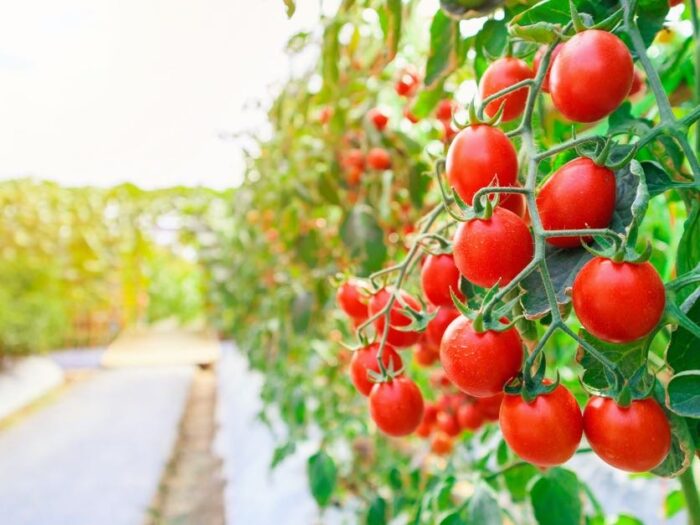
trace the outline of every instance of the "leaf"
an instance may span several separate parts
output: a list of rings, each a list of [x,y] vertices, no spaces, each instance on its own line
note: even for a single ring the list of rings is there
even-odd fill
[[[495,495],[492,490],[488,485],[481,483],[477,487],[474,493],[468,503],[465,511],[466,521],[467,524],[492,525],[499,525],[503,523],[500,507]]]
[[[669,492],[666,497],[664,501],[664,517],[669,518],[673,517],[685,507],[685,499],[682,490],[677,489]]]
[[[553,42],[557,36],[571,19],[571,13],[568,0],[545,0],[537,3],[529,9],[520,13],[513,18],[510,23],[510,30],[511,34],[526,40],[547,44]]]
[[[447,16],[442,10],[438,10],[433,18],[430,29],[430,48],[426,65],[425,82],[425,86],[429,89],[436,85],[438,81],[445,77],[455,70],[459,63],[458,54],[458,50],[460,42],[459,37],[459,23]]]
[[[640,174],[644,177],[644,171],[639,163],[634,160],[630,163],[616,172],[616,202],[614,214],[610,224],[610,228],[617,232],[623,232],[632,222],[636,215],[642,215],[646,208],[635,211],[633,208],[637,199],[639,192],[645,190],[645,185],[640,185]]]
[[[658,163],[654,161],[644,161],[641,164],[645,174],[645,177],[649,191],[650,197],[653,197],[663,193],[668,190],[679,187],[683,187],[684,183],[675,181],[671,178],[665,169]]]
[[[700,371],[696,370],[688,370],[674,375],[669,381],[667,385],[667,405],[672,411],[681,416],[695,418],[700,418]]]
[[[331,457],[321,450],[309,458],[307,465],[307,471],[311,492],[319,507],[325,507],[329,503],[337,481],[337,472],[335,464]]]
[[[530,481],[539,474],[537,468],[531,465],[525,465],[509,470],[502,475],[506,486],[511,495],[513,501],[517,502],[524,501],[527,497],[529,493],[527,488]]]
[[[582,329],[579,334],[582,339],[591,345],[615,365],[623,377],[630,378],[645,364],[648,350],[647,342],[643,340],[625,344],[612,344],[600,340]],[[584,370],[582,380],[585,385],[594,390],[604,393],[609,389],[615,388],[609,382],[602,364],[591,354],[581,347],[579,357],[580,362]],[[651,385],[647,380],[649,376],[644,376],[642,384],[636,386],[637,393],[644,394],[648,392]]]
[[[457,19],[465,19],[483,16],[504,3],[504,0],[440,0],[440,5],[441,9],[450,16]]]
[[[380,269],[387,256],[387,249],[384,243],[383,232],[378,224],[370,207],[363,204],[354,207],[342,223],[340,229],[340,234],[343,241],[349,249],[352,257],[359,262],[365,275]]]
[[[286,13],[288,18],[290,18],[294,15],[296,8],[296,4],[295,0],[283,0],[286,7]]]
[[[322,67],[323,87],[324,92],[330,97],[333,93],[339,79],[340,44],[338,39],[340,28],[340,23],[336,20],[328,25],[325,29],[323,37]]]
[[[654,123],[647,119],[634,117],[631,112],[632,107],[630,102],[626,101],[608,117],[608,134],[629,133],[641,136],[651,129]]]
[[[368,510],[366,525],[386,525],[387,521],[387,504],[385,499],[377,495],[372,501]]]
[[[296,446],[294,442],[288,441],[281,445],[276,447],[274,450],[270,466],[271,470],[272,469],[276,468],[282,461],[291,455],[296,451]]]
[[[698,350],[698,340],[693,334],[680,325],[672,334],[670,343],[666,353],[666,361],[676,374],[689,370],[696,370],[700,369],[700,353]],[[700,301],[697,301],[686,314],[693,321],[700,324]]]
[[[498,20],[490,19],[485,22],[482,28],[477,34],[475,40],[475,46],[476,55],[474,65],[477,75],[477,79],[481,77],[491,61],[491,57],[501,56],[507,42],[508,33],[506,24],[504,20]]]
[[[430,115],[430,114],[445,95],[443,87],[444,82],[440,82],[430,89],[425,89],[420,92],[416,98],[416,100],[411,109],[411,111],[417,118],[422,119]]]
[[[650,46],[657,34],[662,28],[669,10],[669,6],[667,0],[639,0],[637,8],[637,24],[645,44],[648,48]]]
[[[694,457],[695,452],[695,448],[688,424],[687,420],[677,415],[667,408],[665,401],[665,395],[664,388],[657,380],[654,390],[654,396],[661,406],[669,422],[671,428],[672,438],[671,449],[665,460],[651,472],[659,476],[672,478],[680,475],[689,467]]]
[[[384,13],[385,17],[383,26],[386,48],[385,63],[391,62],[396,55],[398,48],[401,35],[402,23],[402,4],[401,0],[387,0],[385,6]]]
[[[692,207],[688,217],[684,224],[684,231],[679,243],[677,255],[677,271],[678,275],[682,275],[694,269],[700,262],[700,201],[696,200],[692,203]]]
[[[580,525],[582,518],[582,505],[579,494],[580,486],[577,476],[570,471],[557,467],[545,472],[532,488],[531,499],[536,519],[540,525]]]

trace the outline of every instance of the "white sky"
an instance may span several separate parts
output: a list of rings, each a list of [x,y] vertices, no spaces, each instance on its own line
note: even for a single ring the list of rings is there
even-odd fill
[[[129,180],[147,188],[180,184],[225,187],[239,183],[242,170],[240,145],[219,135],[259,125],[262,115],[243,111],[244,103],[258,97],[270,101],[269,86],[289,74],[288,60],[282,51],[288,37],[301,28],[310,29],[316,25],[318,1],[302,0],[293,21],[287,21],[282,0],[6,0],[0,4],[0,179],[29,176],[71,184],[110,185]]]

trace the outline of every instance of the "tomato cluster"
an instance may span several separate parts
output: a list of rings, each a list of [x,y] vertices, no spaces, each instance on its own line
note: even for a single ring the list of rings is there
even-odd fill
[[[377,289],[362,281],[349,280],[338,290],[338,304],[357,324],[373,325],[378,342],[368,343],[354,353],[350,369],[351,380],[361,394],[368,397],[371,417],[382,432],[392,436],[417,435],[430,441],[435,454],[448,454],[462,431],[476,432],[486,421],[498,421],[506,444],[524,460],[541,467],[560,465],[573,456],[584,434],[594,451],[605,461],[618,468],[640,473],[658,466],[670,451],[671,431],[662,407],[652,398],[607,397],[591,396],[583,414],[573,394],[563,385],[538,377],[535,386],[524,339],[509,318],[512,313],[492,315],[492,305],[469,312],[467,292],[490,293],[517,283],[542,260],[534,257],[547,243],[551,249],[570,250],[591,244],[595,235],[611,227],[618,197],[616,172],[606,165],[606,157],[579,156],[553,171],[539,186],[519,179],[519,159],[513,141],[496,125],[518,119],[525,112],[535,78],[542,79],[541,90],[550,94],[554,108],[566,119],[581,123],[595,122],[611,114],[628,96],[641,92],[645,80],[636,72],[628,47],[613,33],[592,29],[580,32],[551,51],[547,71],[540,71],[546,50],[538,50],[532,67],[515,56],[495,60],[486,70],[478,87],[488,122],[473,119],[460,131],[454,130],[455,103],[444,99],[434,113],[443,124],[449,145],[444,170],[456,202],[466,213],[450,241],[423,259],[420,278],[421,297],[386,285]],[[631,258],[618,246],[615,252],[596,255],[577,271],[571,291],[574,313],[587,333],[609,344],[626,344],[650,336],[661,325],[666,303],[665,287],[656,269],[642,258]],[[435,400],[426,402],[417,384],[406,375],[401,351],[416,346],[415,363],[426,368],[439,361],[441,367],[431,385],[438,395]],[[402,98],[415,96],[420,76],[410,67],[400,73],[395,90]],[[388,169],[392,162],[387,153],[371,150],[363,160],[374,169]],[[380,132],[389,122],[377,109],[367,116]],[[360,154],[349,151],[352,160]]]

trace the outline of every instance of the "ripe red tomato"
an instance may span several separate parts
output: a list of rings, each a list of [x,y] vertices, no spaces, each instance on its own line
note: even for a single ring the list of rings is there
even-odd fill
[[[431,426],[435,425],[437,421],[437,415],[439,411],[435,403],[425,403],[425,407],[422,421]]]
[[[466,403],[459,407],[457,414],[457,418],[459,425],[462,430],[476,431],[483,425],[484,419],[483,415],[478,408],[476,404],[472,403]]]
[[[372,123],[378,131],[383,131],[386,127],[388,123],[389,119],[388,115],[384,111],[379,108],[373,108],[368,111],[367,116]]]
[[[524,218],[526,210],[527,210],[524,195],[520,194],[502,194],[499,199],[499,203],[498,205],[512,212],[519,217]],[[515,186],[519,186],[517,183]]]
[[[628,98],[632,99],[636,99],[641,98],[646,90],[646,86],[645,79],[642,73],[635,67],[633,75],[633,81],[628,94]]]
[[[379,343],[373,343],[354,352],[351,360],[350,369],[350,373],[351,379],[354,385],[361,394],[365,396],[369,395],[375,383],[371,381],[368,373],[370,370],[379,373],[379,366],[377,360],[377,356],[379,349]],[[387,369],[392,366],[394,371],[398,370],[403,366],[402,359],[394,349],[386,344],[382,358],[382,362]]]
[[[424,340],[421,340],[418,345],[418,349],[414,352],[414,359],[420,366],[427,367],[435,363],[439,358],[439,348],[433,345]]]
[[[349,148],[341,153],[340,160],[340,164],[347,172],[353,168],[363,170],[365,166],[365,158],[364,154],[361,149],[355,148]]]
[[[587,228],[606,228],[611,221],[615,207],[616,195],[616,183],[613,171],[603,166],[596,165],[591,159],[583,157],[572,160],[560,168],[546,182],[540,190],[536,200],[544,230],[582,229]],[[567,248],[580,246],[582,240],[591,241],[590,237],[558,237],[546,239],[548,243],[556,247]]]
[[[469,281],[478,286],[489,288],[498,283],[502,286],[508,283],[524,269],[533,258],[533,240],[529,230],[522,218],[503,208],[497,206],[489,219],[473,219],[460,224],[455,234],[453,244],[453,254],[456,265],[462,275]]]
[[[541,85],[541,90],[546,93],[550,93],[550,79],[552,66],[561,49],[562,44],[558,44],[554,49],[551,54],[548,68]],[[543,46],[538,49],[534,59],[533,66],[535,74],[537,74],[542,59],[547,50],[547,46]]]
[[[558,385],[551,393],[538,396],[529,404],[519,395],[505,394],[500,411],[500,425],[505,441],[516,454],[526,461],[541,467],[548,467],[562,464],[573,456],[581,439],[583,428],[581,411],[573,395],[563,385]]]
[[[411,97],[416,93],[419,83],[419,76],[415,68],[409,66],[403,69],[396,80],[395,89],[398,95],[405,97]]]
[[[439,349],[443,335],[449,325],[455,318],[459,317],[459,312],[452,306],[443,306],[438,308],[436,316],[428,323],[426,330],[426,337],[429,343]]]
[[[515,186],[518,168],[517,154],[512,144],[506,135],[499,129],[486,125],[471,125],[460,131],[454,139],[449,147],[446,159],[446,169],[448,180],[458,194],[466,203],[471,204],[475,193],[480,189],[491,185],[500,186]]]
[[[439,255],[428,255],[425,260],[421,270],[421,281],[422,289],[426,299],[436,306],[452,306],[453,303],[451,298],[450,289],[462,300],[464,300],[464,296],[460,290],[459,285],[460,274],[454,262],[452,254],[441,254]]]
[[[379,147],[370,149],[368,153],[366,158],[367,164],[371,169],[380,170],[386,170],[390,168],[392,163],[390,154],[383,148],[377,148]]]
[[[448,99],[442,99],[439,103],[436,109],[435,115],[438,120],[443,121],[451,121],[455,108],[455,103]]]
[[[533,70],[523,61],[513,57],[504,57],[496,60],[489,65],[483,75],[480,82],[480,95],[482,100],[519,82],[533,77]],[[526,104],[529,89],[524,87],[492,101],[486,105],[485,112],[489,117],[493,117],[504,104],[502,119],[505,123],[521,116]]]
[[[616,36],[605,31],[590,29],[577,34],[563,45],[552,67],[550,81],[550,89],[554,105],[565,117],[576,122],[593,122],[605,117],[614,111],[628,95],[633,79],[633,63],[631,55],[625,44]]]
[[[464,392],[475,397],[486,397],[496,395],[502,391],[505,384],[520,371],[523,356],[522,341],[516,329],[512,328],[501,332],[489,330],[479,333],[474,330],[471,320],[461,316],[451,323],[443,336],[440,351],[440,360],[449,379]]]
[[[434,454],[438,455],[443,456],[447,455],[451,453],[453,449],[453,439],[449,436],[441,432],[436,433],[431,442],[431,449]]]
[[[341,285],[336,294],[336,299],[341,309],[350,317],[357,320],[363,321],[368,318],[368,301],[369,297],[360,291],[367,288],[362,282],[355,279],[351,279]]]
[[[437,415],[437,419],[436,424],[437,428],[449,436],[454,437],[458,436],[461,430],[455,414],[451,412],[444,411],[440,411]]]
[[[428,437],[429,437],[432,432],[432,426],[426,425],[424,421],[422,421],[419,425],[415,431],[415,434],[419,437],[423,438],[424,439]]]
[[[411,434],[419,425],[422,419],[424,407],[423,397],[419,389],[413,381],[402,376],[389,381],[375,384],[369,396],[369,402],[370,414],[380,430],[386,434],[397,437]]]
[[[411,324],[411,320],[406,314],[402,313],[403,307],[398,298],[394,302],[390,311],[389,318],[389,328],[387,341],[395,348],[403,348],[408,347],[418,342],[421,335],[419,332],[409,332],[396,329],[396,327],[403,327]],[[370,317],[382,310],[389,300],[391,290],[383,288],[372,297],[369,303],[369,315]],[[400,296],[409,307],[415,310],[420,310],[422,305],[412,296],[404,291],[400,291]],[[385,316],[383,315],[376,320],[375,325],[377,332],[380,336],[383,332],[385,324]]]
[[[500,409],[503,398],[503,394],[502,392],[494,396],[476,399],[476,406],[486,420],[491,421],[498,421],[499,417]]]
[[[606,258],[596,257],[584,265],[577,275],[573,283],[572,297],[574,310],[583,327],[592,334],[602,340],[614,343],[624,343],[639,339],[647,335],[657,326],[663,314],[665,305],[665,289],[659,274],[649,262],[639,263],[622,262],[618,263]]]
[[[630,472],[643,472],[656,468],[666,457],[671,447],[671,437],[670,426],[662,409],[654,399],[633,400],[628,407],[621,407],[612,399],[594,396],[589,401],[584,411],[583,418],[584,432],[591,447],[602,460],[615,467]]]

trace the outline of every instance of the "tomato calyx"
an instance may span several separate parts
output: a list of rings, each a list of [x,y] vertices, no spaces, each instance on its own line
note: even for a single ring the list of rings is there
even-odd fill
[[[527,404],[532,403],[538,396],[548,394],[554,391],[560,385],[560,380],[558,372],[554,381],[545,378],[546,366],[546,360],[542,354],[536,371],[533,375],[528,368],[524,367],[522,373],[511,381],[504,387],[504,391],[508,394],[515,395],[520,395]]]
[[[516,316],[510,321],[507,319],[512,315],[513,309],[520,299],[520,295],[507,302],[495,307],[494,303],[494,299],[499,290],[497,285],[486,291],[482,302],[482,306],[478,310],[470,309],[468,304],[464,302],[451,290],[450,291],[453,303],[455,307],[461,315],[471,320],[473,330],[478,333],[482,333],[487,331],[504,332],[512,328],[523,316]]]
[[[586,13],[579,13],[573,0],[569,0],[573,28],[578,33],[591,29],[595,29],[607,31],[611,31],[617,27],[623,19],[624,15],[624,9],[620,8],[605,19],[596,24],[593,23],[593,17]]]
[[[593,146],[592,151],[586,148],[584,143],[576,146],[575,151],[582,157],[590,158],[596,165],[613,170],[618,170],[630,163],[638,151],[636,145],[620,145],[614,142],[614,134],[606,137],[607,138],[597,137],[593,142]],[[576,139],[576,134],[574,130],[572,138]]]
[[[401,365],[398,369],[394,369],[394,361],[390,360],[388,367],[384,365],[382,358],[383,356],[383,351],[387,348],[387,344],[381,345],[380,343],[380,349],[377,355],[377,362],[379,366],[380,372],[376,372],[370,369],[367,373],[369,380],[374,383],[382,383],[389,382],[400,376],[402,376],[406,366]]]

